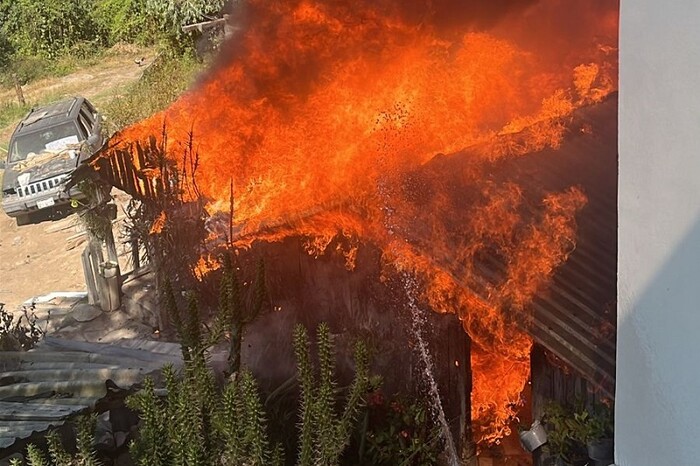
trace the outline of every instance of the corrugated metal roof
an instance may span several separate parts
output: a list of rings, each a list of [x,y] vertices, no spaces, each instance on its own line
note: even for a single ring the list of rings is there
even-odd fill
[[[25,352],[0,352],[0,443],[0,450],[10,447],[18,440],[60,425],[73,415],[92,408],[107,394],[107,380],[122,388],[129,388],[142,381],[147,374],[157,373],[167,362],[179,367],[182,363],[179,344],[141,340],[123,340],[114,344],[80,342],[47,336],[35,349]]]
[[[576,111],[569,132],[559,148],[494,162],[489,170],[494,180],[501,182],[512,181],[523,189],[523,197],[533,203],[541,202],[542,193],[562,191],[573,186],[581,187],[588,200],[576,217],[577,235],[575,248],[566,262],[557,269],[550,284],[538,293],[531,305],[532,319],[521,324],[535,340],[588,380],[607,397],[614,398],[616,347],[617,216],[617,93],[602,103]],[[476,265],[486,283],[494,283],[503,277],[504,264],[501,257],[485,254]],[[458,159],[468,154],[456,154],[449,157]]]
[[[616,351],[617,221],[617,94],[603,103],[578,112],[572,125],[573,133],[568,136],[559,150],[535,154],[518,161],[518,172],[543,188],[550,189],[574,185],[582,188],[589,201],[576,217],[578,227],[576,247],[567,260],[556,272],[550,286],[538,295],[533,304],[534,318],[529,331],[538,343],[554,353],[610,397],[614,398]]]

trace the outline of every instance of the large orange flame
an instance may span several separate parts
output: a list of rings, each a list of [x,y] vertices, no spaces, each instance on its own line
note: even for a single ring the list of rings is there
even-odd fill
[[[539,205],[524,206],[521,186],[493,181],[485,172],[481,163],[560,146],[573,110],[600,100],[616,88],[617,6],[604,2],[549,0],[532,5],[520,1],[518,11],[483,11],[483,21],[461,14],[461,3],[450,0],[423,2],[340,0],[248,1],[232,14],[238,32],[229,40],[218,62],[194,88],[164,112],[122,131],[112,139],[111,148],[122,148],[151,136],[159,137],[164,120],[168,129],[167,151],[178,161],[182,143],[192,131],[199,156],[198,187],[210,201],[210,212],[228,211],[231,181],[234,187],[236,246],[247,246],[256,241],[277,241],[291,235],[308,237],[308,253],[323,254],[335,237],[350,269],[358,243],[367,240],[382,248],[386,265],[421,276],[425,300],[435,311],[457,313],[473,341],[473,417],[482,426],[479,439],[493,442],[508,432],[508,421],[515,415],[521,391],[529,376],[530,338],[522,330],[528,304],[571,250],[575,239],[574,215],[585,203],[585,195],[575,188],[545,195]],[[460,153],[461,164],[447,176],[425,164],[439,154]],[[502,259],[498,277],[484,281],[479,258],[488,250]],[[456,201],[454,190],[466,193],[467,203]]]

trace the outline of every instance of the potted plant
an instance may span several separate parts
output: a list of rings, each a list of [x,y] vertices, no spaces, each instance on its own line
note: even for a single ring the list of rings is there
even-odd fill
[[[574,414],[576,429],[575,435],[578,440],[586,444],[588,456],[598,464],[602,464],[606,466],[612,462],[614,458],[614,445],[613,436],[614,432],[613,411],[611,406],[603,403],[597,403],[589,409],[585,408]]]
[[[547,443],[545,446],[547,453],[554,459],[557,466],[583,466],[587,464],[588,459],[586,453],[586,448],[585,443],[579,441],[580,425],[575,416],[576,411],[571,406],[552,401],[545,405],[542,421],[547,432]]]

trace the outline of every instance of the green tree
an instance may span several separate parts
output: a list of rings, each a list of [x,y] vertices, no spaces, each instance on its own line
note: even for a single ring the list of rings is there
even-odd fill
[[[10,6],[5,5],[2,12],[4,16],[3,29],[13,47],[20,53],[24,55],[37,55],[49,58],[53,58],[66,53],[82,42],[99,42],[100,34],[92,18],[92,2],[88,0],[75,0],[67,2],[62,0],[18,0]]]
[[[225,0],[145,0],[148,13],[153,17],[160,32],[160,36],[167,49],[177,53],[186,53],[193,50],[198,36],[194,33],[186,33],[181,30],[183,25],[204,21],[210,18],[219,16],[225,4]]]
[[[4,67],[8,65],[14,53],[14,48],[13,48],[2,27],[0,27],[0,67]]]
[[[104,32],[110,45],[118,42],[135,43],[142,45],[147,45],[157,40],[158,30],[156,20],[149,12],[146,6],[147,0],[97,0],[94,5],[93,17],[98,28]]]

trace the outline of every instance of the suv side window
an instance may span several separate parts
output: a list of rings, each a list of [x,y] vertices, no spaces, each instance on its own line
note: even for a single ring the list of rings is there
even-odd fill
[[[90,111],[88,110],[87,106],[83,106],[80,110],[78,117],[78,122],[84,135],[84,138],[87,139],[92,133],[94,126],[94,117]]]
[[[89,124],[87,123],[82,115],[79,115],[77,122],[80,130],[81,135],[81,139],[85,140],[90,135],[90,131]]]
[[[96,120],[98,116],[97,113],[96,109],[94,108],[90,102],[85,101],[83,106],[83,110],[86,110],[89,115],[91,115],[91,121],[92,121]]]

